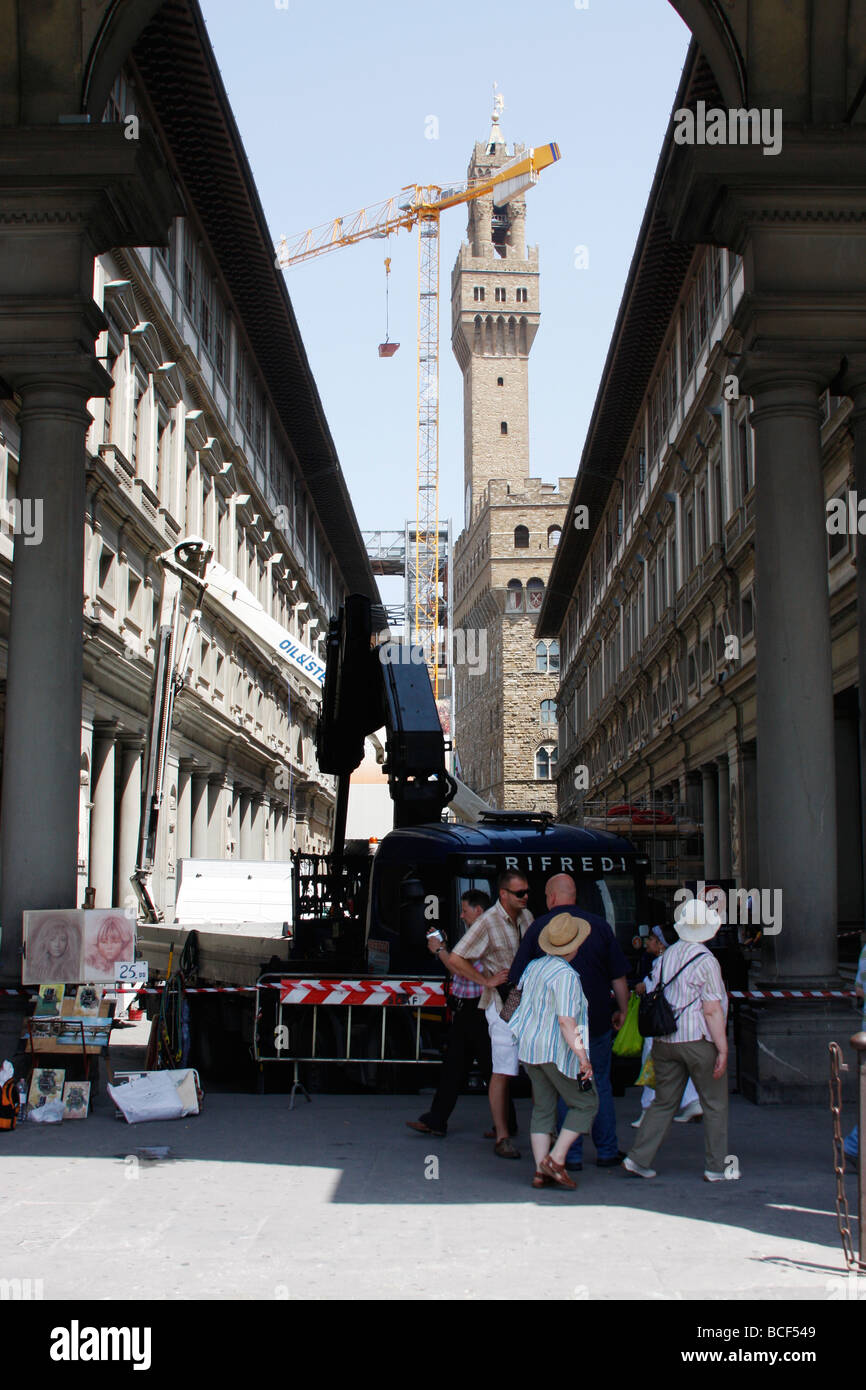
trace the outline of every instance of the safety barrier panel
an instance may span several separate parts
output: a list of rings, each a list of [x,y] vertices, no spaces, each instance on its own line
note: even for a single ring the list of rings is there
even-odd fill
[[[422,1049],[421,1020],[427,1010],[444,1011],[446,1004],[443,980],[403,979],[392,977],[359,978],[292,976],[281,973],[262,976],[257,983],[253,1055],[259,1065],[290,1061],[295,1069],[289,1109],[298,1090],[311,1099],[299,1081],[299,1063],[360,1063],[364,1065],[438,1063],[439,1056],[425,1056]],[[264,1022],[263,1003],[275,987],[279,992],[273,1016],[273,1053],[261,1049]],[[413,1020],[411,1028],[388,1029],[389,1020],[398,1016]],[[291,1020],[296,1029],[293,1047],[290,1025],[283,1013],[285,1009],[303,1011]],[[394,1047],[395,1038],[402,1043],[412,1040],[403,1055]],[[340,1031],[344,1032],[345,1046],[327,1046],[335,1042]],[[319,1009],[328,1010],[328,1025],[324,1029]],[[317,1047],[324,1032],[325,1047]],[[353,1050],[353,1041],[364,1051]],[[299,1045],[308,1038],[309,1047]]]

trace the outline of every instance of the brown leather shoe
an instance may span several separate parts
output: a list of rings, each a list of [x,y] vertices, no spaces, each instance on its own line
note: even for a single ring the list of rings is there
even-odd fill
[[[438,1137],[446,1137],[445,1131],[439,1131],[432,1128],[422,1121],[407,1121],[406,1123],[409,1128],[423,1134]]]
[[[542,1175],[546,1176],[559,1186],[571,1190],[576,1189],[577,1184],[570,1176],[563,1165],[557,1163],[548,1155],[539,1163],[538,1168]]]
[[[497,1156],[508,1159],[520,1159],[520,1152],[511,1142],[510,1138],[505,1138],[496,1142],[494,1151]]]
[[[537,1170],[533,1176],[531,1184],[533,1188],[540,1189],[553,1185],[554,1180],[539,1170]]]

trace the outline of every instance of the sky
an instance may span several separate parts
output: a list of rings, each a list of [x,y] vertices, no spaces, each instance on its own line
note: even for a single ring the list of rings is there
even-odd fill
[[[505,99],[500,125],[508,145],[558,142],[562,156],[527,194],[527,243],[540,247],[541,323],[530,357],[530,474],[550,482],[577,469],[609,342],[690,37],[688,30],[667,0],[541,0],[533,5],[512,0],[440,0],[433,2],[322,0],[201,0],[207,27],[274,240],[377,203],[415,182],[445,184],[464,178],[474,142],[489,134],[494,81]],[[290,297],[362,530],[399,530],[415,513],[416,425],[417,233],[400,234],[343,248],[286,271]],[[455,207],[440,218],[440,518],[452,517],[455,540],[463,523],[463,380],[451,348],[450,276],[466,227],[466,210]],[[389,337],[402,345],[393,359],[380,358],[376,347],[386,337],[385,256],[391,256]]]

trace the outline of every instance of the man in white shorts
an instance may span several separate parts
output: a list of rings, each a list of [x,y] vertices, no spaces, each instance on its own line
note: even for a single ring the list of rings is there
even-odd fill
[[[450,954],[449,968],[473,980],[479,977],[471,962],[480,961],[483,967],[485,985],[478,1005],[485,1011],[491,1039],[492,1072],[488,1093],[495,1134],[495,1152],[499,1157],[515,1159],[521,1156],[509,1137],[508,1117],[509,1099],[509,1077],[517,1075],[519,1066],[516,1039],[510,1028],[499,1019],[502,1003],[497,986],[505,983],[512,962],[524,933],[534,920],[526,906],[529,894],[528,880],[517,871],[506,871],[498,880],[498,901],[482,915],[464,935]]]

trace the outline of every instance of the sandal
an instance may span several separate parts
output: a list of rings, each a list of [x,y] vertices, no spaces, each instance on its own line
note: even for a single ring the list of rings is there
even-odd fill
[[[532,1179],[532,1187],[538,1189],[544,1188],[553,1184],[554,1180],[539,1169],[537,1169]]]
[[[510,1159],[520,1159],[520,1153],[511,1142],[510,1138],[498,1140],[494,1147],[495,1154],[500,1157]]]
[[[557,1163],[548,1155],[538,1165],[539,1171],[559,1186],[571,1190],[576,1189],[577,1184],[570,1176],[566,1170],[565,1166]]]

